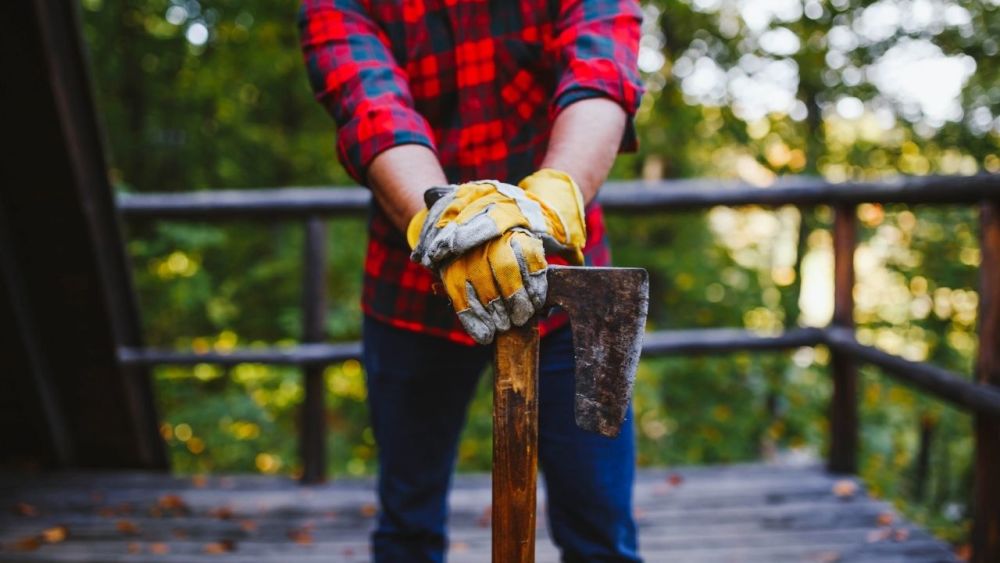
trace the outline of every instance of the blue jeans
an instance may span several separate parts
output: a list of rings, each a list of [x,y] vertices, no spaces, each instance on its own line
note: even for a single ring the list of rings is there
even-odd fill
[[[381,563],[443,562],[446,549],[447,494],[455,464],[459,435],[480,374],[492,355],[492,347],[467,347],[438,338],[399,329],[366,317],[362,329],[371,421],[378,449],[378,492],[381,509],[372,541],[374,560]],[[637,541],[632,509],[635,454],[632,413],[630,408],[619,437],[611,439],[579,429],[574,423],[574,362],[571,331],[566,327],[542,339],[539,372],[539,458],[546,488],[550,532],[565,562],[638,562]]]

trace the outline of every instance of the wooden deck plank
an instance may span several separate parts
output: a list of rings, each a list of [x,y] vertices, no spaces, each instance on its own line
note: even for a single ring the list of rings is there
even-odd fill
[[[303,487],[290,480],[258,476],[216,476],[195,479],[151,473],[66,473],[37,475],[0,475],[0,562],[129,562],[200,563],[209,561],[302,563],[368,561],[368,535],[374,526],[375,498],[371,479],[341,480],[322,485]],[[722,562],[839,561],[921,562],[954,560],[949,546],[900,518],[887,503],[868,497],[858,481],[827,475],[819,466],[740,465],[641,471],[636,484],[636,512],[642,553],[646,561]],[[488,562],[490,554],[489,508],[491,487],[488,475],[464,475],[457,477],[451,498],[449,562],[460,563]],[[539,495],[538,563],[558,562],[558,553],[546,534],[543,488]],[[20,551],[17,544],[57,526],[66,526],[67,540]],[[224,541],[233,551],[220,554],[206,553],[214,543]],[[853,495],[835,494],[835,487],[853,489]]]

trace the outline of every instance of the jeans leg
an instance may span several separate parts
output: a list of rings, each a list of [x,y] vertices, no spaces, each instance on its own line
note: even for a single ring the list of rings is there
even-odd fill
[[[552,538],[561,551],[563,562],[638,562],[637,536],[632,511],[632,491],[634,482],[635,448],[631,406],[619,436],[612,439],[577,428],[574,419],[574,358],[571,332],[567,326],[542,340],[539,375],[540,459],[546,485],[549,523]]]
[[[467,407],[490,352],[487,348],[462,346],[445,340],[395,328],[366,317],[363,326],[364,364],[366,369],[371,422],[378,450],[379,471],[378,492],[381,508],[376,529],[372,539],[374,561],[388,563],[442,562],[446,548],[447,494],[456,458],[458,438],[465,419]]]

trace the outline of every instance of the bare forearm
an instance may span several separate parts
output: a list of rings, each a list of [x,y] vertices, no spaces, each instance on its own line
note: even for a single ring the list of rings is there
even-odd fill
[[[368,170],[368,181],[377,201],[393,223],[400,231],[405,233],[408,225],[413,216],[424,207],[423,194],[430,187],[444,185],[448,183],[435,153],[423,145],[407,144],[391,148],[381,153],[372,160]]]
[[[568,173],[579,185],[585,202],[591,202],[606,179],[618,152],[627,119],[625,111],[616,103],[605,98],[590,98],[572,104],[559,113],[554,123],[547,152],[542,164],[542,168],[551,168]]]

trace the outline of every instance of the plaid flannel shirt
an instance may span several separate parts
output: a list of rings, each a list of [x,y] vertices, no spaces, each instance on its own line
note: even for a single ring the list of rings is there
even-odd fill
[[[642,15],[637,0],[303,0],[300,16],[301,40],[313,90],[337,123],[337,155],[354,180],[366,185],[366,168],[379,153],[397,145],[415,143],[434,149],[449,181],[456,183],[480,179],[495,179],[515,183],[535,170],[544,156],[553,118],[565,107],[585,98],[604,97],[616,102],[632,117],[643,92],[636,65]],[[446,299],[433,293],[434,274],[409,260],[409,245],[381,209],[372,204],[362,301],[364,313],[400,328],[441,336],[461,343],[472,344]],[[591,204],[586,213],[588,240],[584,252],[588,265],[609,265],[610,258],[600,206]],[[620,149],[633,151],[637,140],[630,120]],[[565,321],[551,317],[541,322],[543,334]]]

